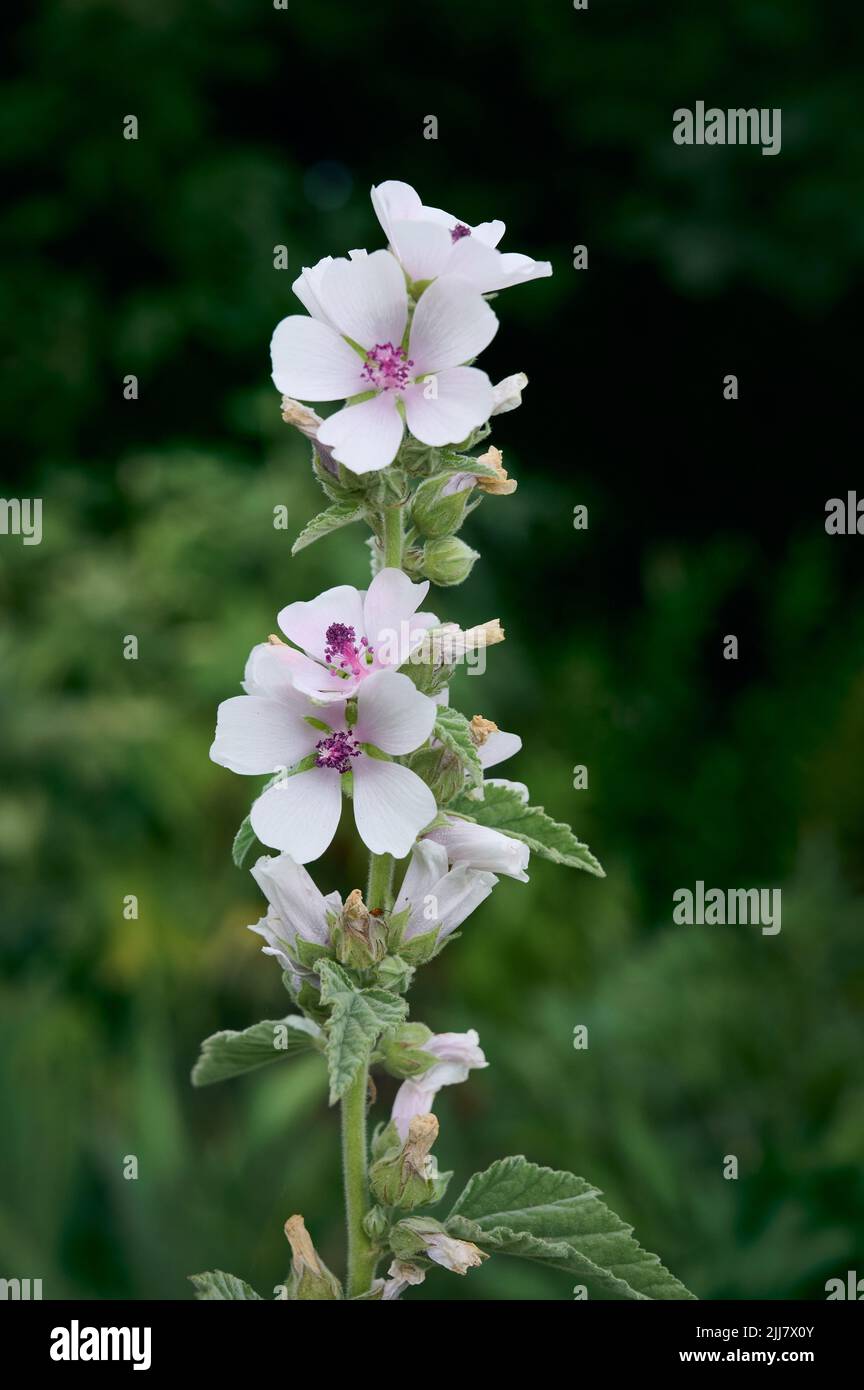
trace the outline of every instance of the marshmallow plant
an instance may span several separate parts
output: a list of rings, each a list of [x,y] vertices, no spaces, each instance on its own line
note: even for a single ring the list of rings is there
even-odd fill
[[[286,604],[275,619],[281,632],[255,647],[247,660],[242,691],[220,705],[211,758],[233,772],[265,781],[234,841],[234,861],[241,867],[257,842],[263,849],[250,870],[268,905],[253,930],[278,965],[292,1006],[284,1017],[207,1038],[192,1074],[202,1087],[307,1052],[317,1053],[328,1075],[330,1104],[340,1106],[348,1253],[344,1280],[324,1265],[299,1214],[284,1224],[293,1262],[281,1296],[294,1300],[395,1300],[439,1270],[464,1277],[490,1257],[505,1255],[545,1263],[569,1273],[577,1296],[624,1299],[691,1297],[603,1203],[585,1179],[509,1156],[473,1176],[449,1208],[444,1199],[451,1175],[438,1169],[436,1095],[488,1065],[477,1032],[437,1032],[409,1017],[407,996],[414,974],[453,942],[504,876],[525,882],[532,855],[602,877],[600,864],[569,828],[532,803],[525,785],[487,774],[520,751],[521,739],[481,713],[464,714],[449,703],[449,684],[460,663],[484,669],[488,650],[505,638],[497,618],[464,631],[428,609],[430,583],[442,590],[466,580],[478,555],[458,534],[469,513],[488,499],[497,506],[517,488],[488,438],[491,418],[518,407],[527,379],[519,373],[494,386],[475,360],[499,329],[487,295],[551,273],[551,265],[499,250],[502,222],[472,224],[428,205],[406,184],[388,181],[371,192],[388,248],[324,259],[301,273],[293,288],[304,311],[279,323],[272,339],[272,368],[284,419],[312,440],[311,464],[328,502],[294,542],[294,552],[357,522],[370,528],[371,578],[365,592],[346,584]],[[309,870],[326,852],[344,815],[370,853],[366,888],[323,892]],[[235,1276],[215,1271],[192,1277],[199,1299],[256,1299],[255,1290]],[[367,1114],[375,1103],[372,1067],[399,1080],[391,1111],[367,1134]],[[323,419],[311,405],[337,403]]]

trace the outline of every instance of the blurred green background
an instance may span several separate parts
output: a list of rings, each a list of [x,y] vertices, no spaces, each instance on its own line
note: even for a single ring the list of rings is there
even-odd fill
[[[411,1011],[437,1031],[477,1027],[491,1067],[439,1096],[441,1166],[455,1168],[454,1195],[471,1172],[512,1151],[586,1175],[700,1298],[824,1298],[824,1280],[864,1266],[862,1035],[864,890],[864,538],[825,536],[824,502],[863,482],[858,431],[862,146],[859,5],[766,0],[709,3],[473,4],[292,4],[287,13],[262,0],[57,0],[37,6],[10,36],[0,122],[3,181],[3,495],[44,498],[43,544],[0,536],[3,975],[0,1033],[0,1274],[43,1279],[45,1297],[187,1298],[186,1274],[218,1265],[269,1291],[287,1267],[282,1221],[301,1210],[329,1263],[342,1265],[338,1128],[314,1057],[196,1093],[187,1080],[201,1037],[282,1011],[280,975],[244,927],[260,915],[259,893],[228,855],[254,786],[207,761],[217,702],[237,690],[245,656],[286,602],[368,575],[361,530],[348,530],[291,559],[290,542],[320,503],[302,440],[281,423],[266,349],[301,265],[381,240],[366,194],[371,183],[401,177],[465,220],[506,219],[506,247],[553,260],[555,276],[498,298],[501,331],[482,362],[495,379],[521,369],[532,379],[521,411],[500,418],[493,433],[520,491],[486,501],[465,530],[484,557],[465,587],[433,595],[438,613],[468,623],[500,615],[509,633],[482,682],[459,677],[453,701],[524,735],[525,751],[504,770],[589,842],[608,870],[603,882],[535,861],[529,886],[504,881],[452,948],[418,976]],[[671,111],[696,102],[783,108],[783,153],[673,146]],[[699,879],[714,887],[783,887],[783,930],[672,926],[672,892]],[[412,1297],[568,1299],[572,1280],[496,1258],[462,1281],[440,1272]],[[362,866],[346,834],[316,868],[324,892],[362,882]],[[725,373],[739,375],[740,401],[721,399]],[[738,663],[721,659],[724,634],[739,636]],[[571,268],[575,244],[589,246],[589,270]],[[722,1179],[724,1155],[739,1156],[739,1180]],[[573,531],[575,505],[589,505],[589,530]],[[575,1025],[589,1025],[589,1050],[573,1051]],[[138,142],[121,138],[125,115],[138,115]],[[140,399],[123,401],[126,374],[139,376]],[[572,767],[585,763],[589,790],[573,790]],[[139,660],[123,660],[125,635],[139,637]],[[123,919],[125,895],[138,895],[139,920]],[[422,139],[427,114],[439,117],[439,140]],[[288,246],[289,272],[273,269],[276,245]],[[137,1182],[121,1176],[129,1154],[139,1159]],[[284,503],[291,529],[272,526]]]

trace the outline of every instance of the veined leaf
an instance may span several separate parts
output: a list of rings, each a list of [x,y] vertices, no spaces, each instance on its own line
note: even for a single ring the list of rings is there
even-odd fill
[[[350,503],[335,503],[318,514],[305,526],[293,544],[291,554],[295,555],[316,541],[349,524],[363,517],[363,508]]]
[[[192,1083],[197,1087],[213,1084],[246,1073],[285,1057],[322,1047],[321,1031],[315,1023],[299,1013],[276,1021],[264,1020],[242,1031],[224,1030],[210,1036],[202,1043],[200,1055],[192,1072]]]
[[[477,822],[523,841],[539,856],[566,866],[581,869],[599,877],[605,877],[604,870],[587,846],[578,840],[569,826],[553,820],[542,807],[530,806],[521,799],[519,792],[509,786],[499,786],[487,781],[484,785],[484,795],[482,801],[463,796],[448,808]]]
[[[347,1092],[360,1067],[368,1061],[375,1044],[382,1033],[397,1026],[407,1014],[407,1005],[404,999],[380,989],[359,989],[342,969],[330,960],[320,963],[321,1002],[331,1007],[331,1015],[326,1026],[326,1049],[330,1079],[330,1104],[334,1104]]]
[[[236,1276],[219,1270],[215,1270],[200,1274],[188,1276],[195,1288],[195,1299],[201,1301],[213,1300],[248,1301],[262,1301],[260,1297],[250,1285]]]
[[[600,1192],[581,1177],[529,1163],[523,1156],[504,1158],[470,1179],[445,1222],[448,1233],[474,1242],[485,1250],[530,1259],[567,1271],[586,1287],[589,1297],[610,1300],[689,1299],[694,1297],[660,1262],[657,1256],[644,1250],[633,1237],[632,1228],[620,1220],[600,1199]]]

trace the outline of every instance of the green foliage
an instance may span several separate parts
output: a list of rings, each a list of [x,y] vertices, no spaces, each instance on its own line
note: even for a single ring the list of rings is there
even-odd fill
[[[331,1013],[326,1028],[326,1050],[330,1080],[330,1103],[334,1104],[346,1093],[361,1066],[367,1062],[378,1039],[384,1031],[396,1027],[407,1015],[407,1005],[405,1000],[384,990],[358,988],[342,969],[333,962],[325,961],[320,966],[321,1002],[330,1007]]]
[[[458,758],[464,769],[469,784],[476,787],[483,784],[483,771],[475,744],[471,737],[469,720],[457,709],[447,706],[441,706],[436,716],[434,736],[441,744]]]
[[[195,1299],[201,1301],[261,1301],[260,1297],[250,1285],[236,1276],[217,1270],[200,1274],[188,1276],[195,1288]]]
[[[201,1054],[192,1071],[192,1084],[198,1087],[210,1085],[257,1069],[285,1057],[297,1055],[320,1047],[318,1040],[320,1030],[313,1022],[301,1015],[290,1015],[278,1021],[264,1020],[240,1032],[229,1030],[219,1032],[204,1040],[201,1046]]]
[[[549,817],[542,807],[528,806],[517,789],[490,783],[485,785],[482,801],[465,795],[453,803],[450,809],[484,826],[496,829],[526,843],[534,853],[555,863],[582,870],[599,877],[605,877],[604,870],[586,845],[577,840],[570,827]]]
[[[323,511],[317,514],[303,529],[293,544],[291,554],[295,555],[316,541],[325,537],[353,522],[362,519],[365,513],[363,508],[349,503],[335,503]]]
[[[502,1159],[470,1179],[445,1222],[448,1233],[481,1245],[488,1252],[498,1252],[544,1263],[572,1274],[586,1289],[589,1297],[605,1299],[686,1299],[694,1296],[662,1266],[657,1256],[644,1251],[632,1237],[632,1228],[626,1225],[600,1201],[598,1191],[582,1178],[527,1162],[522,1156]]]

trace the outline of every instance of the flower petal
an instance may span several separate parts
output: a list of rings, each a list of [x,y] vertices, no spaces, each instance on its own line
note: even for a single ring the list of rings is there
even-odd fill
[[[531,852],[525,843],[492,828],[461,820],[450,820],[447,826],[430,831],[428,837],[445,846],[451,865],[463,863],[475,868],[511,877],[524,882],[528,881],[526,870]]]
[[[398,913],[410,905],[422,904],[423,900],[448,872],[448,861],[446,849],[435,841],[425,838],[413,847],[411,859],[393,909],[394,913]],[[431,919],[427,924],[427,930],[432,924]]]
[[[401,264],[411,280],[417,282],[435,279],[444,271],[450,259],[453,245],[449,231],[444,226],[428,221],[394,221],[390,235],[390,243]]]
[[[407,660],[413,645],[420,639],[428,624],[415,616],[417,607],[429,591],[429,581],[414,584],[402,570],[387,566],[372,579],[364,600],[364,630],[379,665],[398,666]]]
[[[342,333],[367,350],[378,344],[400,345],[407,320],[407,293],[403,271],[395,257],[387,250],[380,250],[354,261],[336,260],[326,269],[317,286],[318,299],[323,311]]]
[[[309,696],[315,699],[345,699],[348,683],[331,674],[326,668],[303,653],[285,645],[269,643],[257,644],[247,662],[243,684],[247,694],[268,696],[295,704],[302,716],[313,712],[308,707]]]
[[[306,940],[327,944],[329,940],[329,929],[326,918],[327,906],[324,898],[308,871],[284,853],[275,857],[261,856],[251,870],[252,875],[291,937],[295,932]]]
[[[272,379],[277,388],[286,395],[303,400],[321,401],[346,399],[362,391],[366,384],[361,376],[362,362],[358,355],[333,328],[315,318],[292,316],[282,320],[277,326],[271,342]]]
[[[494,401],[492,386],[485,373],[473,367],[457,367],[438,372],[435,378],[437,394],[434,398],[427,398],[427,384],[419,382],[409,387],[404,396],[406,416],[410,432],[423,443],[436,446],[461,441],[490,417]]]
[[[497,317],[477,290],[468,281],[456,276],[447,275],[435,281],[421,296],[413,317],[409,342],[409,357],[414,363],[415,375],[461,365],[472,359],[490,343],[498,328]]]
[[[414,751],[431,735],[436,715],[435,702],[419,691],[407,675],[384,669],[377,671],[363,681],[358,690],[358,714],[354,735],[362,743],[369,743],[391,755],[402,755]]]
[[[357,475],[388,467],[395,457],[402,439],[404,428],[402,418],[397,410],[394,395],[383,392],[365,401],[347,406],[327,418],[319,428],[318,438],[321,443],[332,448],[334,458]]]
[[[553,275],[552,263],[536,261],[529,257],[518,253],[502,253],[500,257],[500,272],[497,278],[487,287],[486,292],[502,289]]]
[[[238,773],[249,775],[272,773],[294,765],[314,748],[317,735],[298,711],[286,702],[260,696],[243,695],[229,698],[221,703],[218,710],[215,738],[209,754],[213,761]]]
[[[464,864],[453,867],[439,882],[433,895],[437,898],[437,919],[441,924],[438,940],[442,940],[456,930],[478,906],[488,897],[498,880],[493,873],[474,869]],[[413,922],[405,932],[405,940],[414,934]],[[428,929],[433,924],[427,921],[424,928]]]
[[[334,623],[353,627],[359,641],[363,631],[363,594],[352,585],[339,585],[323,592],[310,601],[298,601],[288,605],[279,612],[277,622],[287,637],[310,656],[323,663],[327,644],[326,631]]]
[[[418,833],[434,818],[437,809],[434,795],[416,774],[400,764],[381,761],[364,754],[357,758],[353,771],[353,806],[356,825],[362,840],[374,854],[389,853],[400,859],[409,852]]]
[[[341,811],[341,786],[339,774],[334,770],[315,767],[291,777],[264,792],[252,806],[250,817],[253,830],[262,844],[284,851],[300,865],[319,858],[330,845],[339,822]]]
[[[522,748],[522,740],[518,735],[500,730],[491,734],[483,744],[477,750],[480,763],[484,769],[494,766],[516,754]]]
[[[406,183],[398,180],[389,180],[371,188],[371,200],[382,229],[391,241],[391,226],[395,220],[415,218],[422,213],[422,202],[414,188]]]

